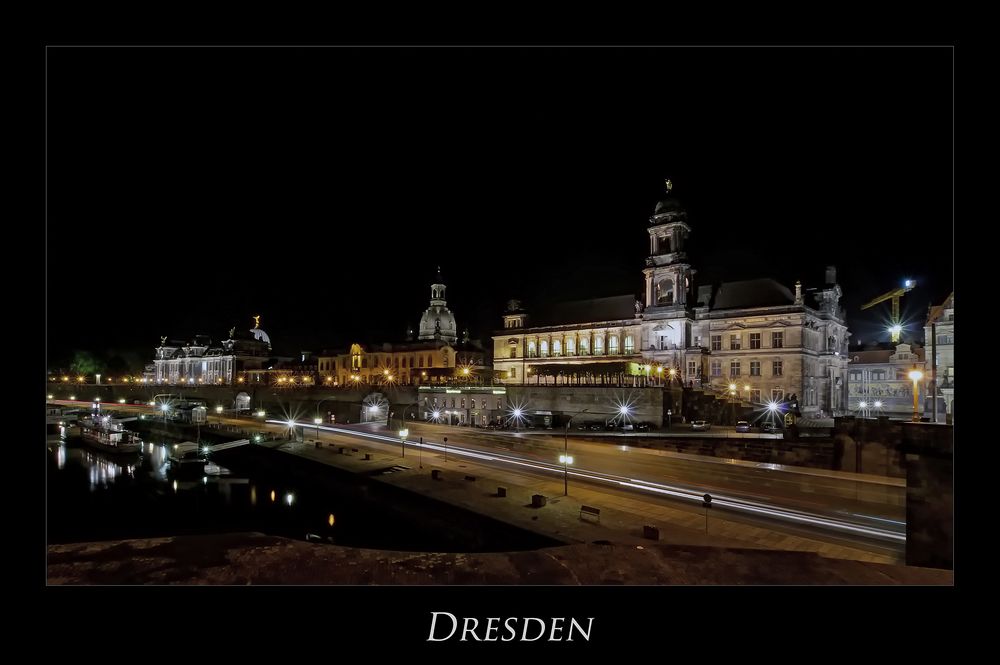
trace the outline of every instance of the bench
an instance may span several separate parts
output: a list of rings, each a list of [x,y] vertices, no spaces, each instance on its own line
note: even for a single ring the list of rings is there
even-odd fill
[[[600,509],[590,506],[582,505],[580,509],[580,519],[583,519],[585,515],[595,517],[599,523],[600,519]]]

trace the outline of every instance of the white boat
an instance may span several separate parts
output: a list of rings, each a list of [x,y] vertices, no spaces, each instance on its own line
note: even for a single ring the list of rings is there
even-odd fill
[[[123,422],[134,419],[116,419],[109,415],[86,416],[79,421],[79,428],[80,438],[87,444],[104,452],[120,454],[132,454],[140,452],[142,447],[142,440],[134,433],[124,429]]]

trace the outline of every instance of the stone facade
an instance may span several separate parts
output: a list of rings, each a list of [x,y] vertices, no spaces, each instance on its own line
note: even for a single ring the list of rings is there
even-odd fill
[[[908,373],[917,368],[925,377],[917,383],[917,415],[924,416],[928,377],[925,367],[925,349],[907,344],[899,344],[893,349],[878,349],[854,351],[849,352],[848,384],[849,406],[851,411],[864,417],[887,416],[891,418],[909,420],[913,415],[913,394],[914,384]]]
[[[235,328],[230,331],[229,338],[215,344],[209,336],[199,335],[190,341],[172,340],[162,337],[160,346],[156,348],[151,375],[153,383],[163,385],[234,384],[246,370],[265,368],[271,356],[270,341],[265,332],[259,328],[259,317],[255,317],[255,328],[246,333],[237,333]]]
[[[846,367],[849,334],[839,300],[842,294],[834,268],[828,266],[824,283],[806,290],[797,282],[794,291],[770,278],[698,285],[695,280],[696,273],[685,252],[685,242],[692,231],[685,211],[674,198],[659,201],[649,222],[650,254],[646,260],[644,302],[630,295],[568,304],[567,311],[576,316],[559,317],[556,311],[547,312],[547,319],[529,327],[529,316],[515,300],[504,317],[504,329],[494,335],[494,368],[500,381],[510,384],[537,383],[600,383],[609,381],[622,385],[660,385],[676,381],[725,394],[735,382],[741,399],[760,405],[795,394],[802,416],[820,417],[848,412]]]
[[[954,295],[952,292],[942,305],[931,308],[929,319],[924,329],[925,337],[925,345],[929,353],[936,353],[937,386],[939,394],[943,398],[945,413],[942,413],[939,405],[938,421],[953,422],[954,380]],[[933,374],[934,367],[928,358],[927,369]]]

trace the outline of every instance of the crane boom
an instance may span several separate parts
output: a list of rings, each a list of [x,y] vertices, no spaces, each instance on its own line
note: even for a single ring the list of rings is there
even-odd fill
[[[875,298],[866,304],[861,306],[862,310],[870,308],[891,298],[897,299],[904,295],[909,290],[904,288],[898,288]]]
[[[897,288],[890,291],[875,298],[861,307],[860,310],[864,310],[891,299],[892,310],[891,319],[892,325],[890,329],[892,342],[895,343],[899,341],[901,329],[900,314],[899,310],[900,298],[913,288],[914,284],[913,280],[906,280],[903,287]]]

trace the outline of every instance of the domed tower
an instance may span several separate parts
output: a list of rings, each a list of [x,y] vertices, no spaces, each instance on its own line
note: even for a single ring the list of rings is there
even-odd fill
[[[678,200],[670,195],[672,184],[668,179],[666,183],[668,196],[656,204],[653,215],[649,218],[650,254],[646,260],[647,269],[643,270],[646,284],[645,293],[645,305],[647,312],[652,308],[666,308],[682,311],[688,306],[689,296],[692,292],[694,271],[687,262],[685,243],[692,230],[687,222],[687,214]]]
[[[418,340],[427,341],[438,340],[453,344],[458,340],[457,325],[454,316],[446,306],[445,293],[446,287],[438,267],[436,282],[431,285],[431,296],[430,305],[423,314],[420,321]]]

